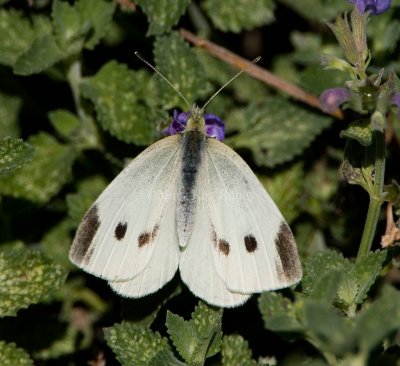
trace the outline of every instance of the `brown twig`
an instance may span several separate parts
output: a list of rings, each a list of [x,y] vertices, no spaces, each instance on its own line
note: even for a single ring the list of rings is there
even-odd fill
[[[315,108],[321,109],[319,98],[314,95],[308,93],[297,86],[283,79],[282,79],[257,65],[253,65],[252,67],[247,69],[246,72],[255,78],[282,91],[298,100],[303,102]],[[203,48],[212,55],[226,62],[239,69],[241,69],[247,65],[248,65],[249,61],[231,52],[226,49],[207,40],[203,39],[184,29],[180,29],[180,34],[187,40],[196,46]],[[330,115],[343,120],[342,110],[338,109]]]

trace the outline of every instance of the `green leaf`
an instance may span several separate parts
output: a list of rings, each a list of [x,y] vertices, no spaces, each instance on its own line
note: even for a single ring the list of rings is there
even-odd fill
[[[246,366],[255,366],[258,364],[252,358],[251,350],[249,349],[248,342],[239,335],[229,335],[223,337],[221,355],[222,353],[222,365],[225,366],[237,365]]]
[[[371,145],[372,141],[372,136],[373,136],[370,122],[367,118],[363,120],[357,120],[349,124],[349,126],[345,129],[340,132],[340,136],[346,138],[357,140],[361,145],[366,146]]]
[[[336,313],[328,304],[307,300],[304,304],[304,314],[303,321],[308,334],[312,341],[318,348],[321,352],[330,352],[336,355],[342,355],[352,349],[355,341],[354,333],[350,324],[346,318]]]
[[[29,75],[39,73],[47,69],[67,56],[65,52],[57,43],[55,38],[51,33],[37,39],[28,50],[19,57],[14,66],[14,72],[19,75]]]
[[[159,352],[163,350],[169,350],[168,340],[162,337],[159,333],[155,333],[148,329],[128,322],[124,322],[104,329],[105,338],[108,344],[116,355],[117,359],[123,365],[133,365],[142,366],[149,365],[152,358]]]
[[[11,173],[19,169],[27,163],[32,160],[35,150],[32,146],[25,142],[21,139],[14,139],[10,137],[5,138],[0,140],[0,175],[6,175]]]
[[[70,179],[71,173],[71,168],[76,156],[76,151],[72,147],[58,143],[52,136],[43,132],[30,137],[28,141],[36,150],[36,154],[31,162],[20,169],[9,175],[0,179],[0,192],[3,194],[32,201],[41,204],[45,203],[58,193],[65,183]]]
[[[270,178],[259,176],[258,177],[276,204],[280,209],[287,222],[290,223],[301,213],[301,201],[303,200],[302,195],[304,191],[303,181],[304,183],[304,173],[302,165],[303,164],[297,163],[275,174]]]
[[[168,350],[164,349],[155,354],[156,355],[149,361],[148,365],[151,366],[166,366],[164,365],[173,366],[188,366],[187,364],[180,361],[174,356],[171,350]]]
[[[265,328],[269,329],[276,332],[296,332],[302,330],[302,325],[299,321],[298,310],[295,305],[289,299],[284,297],[281,293],[275,292],[263,292],[260,296],[258,302],[259,307],[264,323]]]
[[[19,137],[19,128],[18,121],[19,115],[22,105],[22,98],[18,97],[19,96],[10,95],[0,92],[0,139],[8,136],[15,137]]]
[[[387,255],[387,251],[376,251],[374,252],[370,252],[359,261],[356,262],[352,268],[350,274],[358,284],[359,290],[355,299],[355,303],[360,304],[367,298],[367,294],[372,285],[374,284],[377,277],[380,273],[382,269],[382,267]]]
[[[305,264],[304,269],[304,275],[302,281],[302,288],[305,293],[312,293],[319,284],[324,275],[332,270],[342,272],[346,272],[350,271],[351,267],[351,263],[346,259],[339,253],[332,250],[326,250],[324,251],[315,253],[309,258]]]
[[[388,286],[385,286],[379,298],[359,313],[356,319],[356,329],[361,350],[365,351],[369,351],[381,344],[388,335],[399,329],[400,325],[400,292],[392,287]]]
[[[15,343],[7,343],[3,341],[0,341],[0,364],[3,366],[33,366],[33,362],[26,351],[16,346]]]
[[[137,0],[136,3],[141,7],[143,11],[146,15],[148,19],[150,24],[148,32],[148,35],[159,35],[163,33],[168,32],[173,26],[177,24],[180,18],[184,13],[190,1],[191,0]]]
[[[116,3],[104,0],[80,0],[75,5],[77,13],[81,15],[82,20],[80,21],[84,24],[89,24],[90,26],[85,38],[85,48],[91,50],[94,48],[105,35],[111,24],[115,8],[115,4]]]
[[[71,219],[74,226],[77,227],[84,215],[93,203],[95,200],[106,187],[109,183],[101,176],[92,176],[79,183],[78,187],[78,191],[75,193],[67,194],[66,199],[68,210],[68,214]]]
[[[297,106],[282,98],[278,97],[266,98],[264,102],[251,103],[248,107],[236,111],[231,114],[226,122],[233,128],[237,128],[240,132],[236,135],[226,140],[228,144],[235,148],[245,148],[251,150],[257,165],[272,167],[291,160],[309,146],[316,136],[324,129],[330,125],[331,119],[309,111]]]
[[[233,8],[231,2],[223,2],[216,0],[203,0],[203,6],[208,15],[211,19],[216,28],[225,32],[233,32],[238,33],[244,30],[249,30],[271,23],[274,19],[275,2],[272,0],[236,0]]]
[[[205,73],[201,65],[196,56],[195,52],[191,50],[187,43],[175,32],[167,36],[162,36],[157,38],[154,44],[154,58],[158,69],[185,97],[191,104],[206,91],[206,80]],[[164,108],[168,109],[179,106],[184,110],[190,108],[168,84],[157,75],[157,89],[159,93],[160,104],[164,106]]]
[[[22,308],[27,308],[29,305],[43,301],[48,298],[51,293],[62,286],[66,278],[67,272],[61,267],[55,264],[50,260],[38,252],[26,249],[15,250],[12,249],[8,250],[0,251],[0,275],[1,279],[0,294],[0,316],[11,316],[16,315],[17,311]]]
[[[220,349],[222,335],[221,326],[222,310],[209,306],[200,301],[194,312],[190,321],[186,321],[182,318],[169,312],[167,314],[167,319],[166,323],[168,331],[177,350],[187,363],[195,365],[203,365],[206,358],[215,355]]]
[[[290,0],[281,0],[282,4],[283,3],[297,12],[302,16],[307,19],[311,21],[325,22],[334,19],[338,13],[347,10],[345,9],[350,9],[350,5],[345,3],[341,0],[325,0],[321,1],[309,0],[296,1]]]
[[[80,122],[78,117],[74,114],[68,110],[58,109],[59,110],[50,111],[48,114],[50,121],[54,128],[60,136],[66,139],[72,138],[78,131],[80,127]]]
[[[98,120],[102,128],[110,132],[110,134],[125,142],[131,142],[140,145],[146,145],[152,143],[156,135],[155,125],[162,119],[159,110],[154,107],[155,92],[153,82],[147,73],[140,71],[136,72],[128,69],[126,65],[120,64],[115,61],[111,61],[102,67],[100,71],[94,76],[85,79],[81,85],[81,89],[84,96],[93,102],[96,110]]]
[[[46,232],[44,236],[41,241],[41,246],[42,250],[47,257],[52,258],[53,261],[67,269],[71,269],[76,268],[69,260],[68,255],[72,240],[71,233],[76,227],[72,223],[70,219],[65,219],[59,223]]]
[[[10,10],[0,9],[0,34],[5,34],[8,36],[3,38],[1,43],[0,41],[0,63],[12,67],[21,55],[30,48],[35,39],[51,32],[51,25],[49,19],[41,16],[33,16],[29,18],[25,16],[21,12],[11,9]]]

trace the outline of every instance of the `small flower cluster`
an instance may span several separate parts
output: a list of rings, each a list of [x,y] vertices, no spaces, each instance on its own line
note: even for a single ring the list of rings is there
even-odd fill
[[[390,8],[391,4],[391,0],[347,0],[351,3],[355,5],[360,13],[364,13],[368,12],[373,15],[379,15],[386,11]]]
[[[224,122],[217,116],[213,114],[204,114],[204,118],[205,122],[207,136],[214,138],[220,141],[224,139],[225,135],[225,131]],[[183,112],[179,113],[178,111],[174,110],[173,119],[172,123],[162,132],[167,135],[172,135],[183,132],[186,126],[188,120],[191,113],[189,112]]]

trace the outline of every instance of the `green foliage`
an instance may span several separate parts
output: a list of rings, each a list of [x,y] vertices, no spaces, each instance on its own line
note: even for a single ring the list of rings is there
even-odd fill
[[[0,341],[0,361],[1,365],[8,366],[12,366],[16,365],[21,366],[29,366],[33,365],[33,363],[29,356],[23,349],[19,348],[13,343],[7,343],[3,341]]]
[[[268,24],[274,20],[274,9],[275,5],[272,0],[253,0],[249,1],[243,0],[237,1],[233,4],[226,2],[221,2],[217,0],[204,0],[203,5],[216,28],[222,31],[228,31],[237,33],[243,30],[253,29],[253,28]]]
[[[19,113],[21,109],[22,101],[19,97],[2,93],[0,90],[0,138],[11,137],[18,137],[19,133],[18,118]]]
[[[72,146],[63,145],[58,142],[49,134],[43,132],[35,136],[31,136],[27,142],[36,149],[36,153],[31,163],[0,179],[0,192],[3,194],[32,201],[41,204],[45,203],[58,193],[66,182],[70,179],[72,164],[75,160],[76,152]]]
[[[179,90],[191,104],[204,93],[204,86],[206,81],[206,77],[204,71],[195,54],[190,48],[188,44],[176,33],[171,33],[170,35],[162,36],[157,38],[154,44],[154,58],[158,69],[167,79],[172,81],[175,88]],[[184,103],[174,90],[157,76],[157,82],[158,98],[162,104],[168,108],[175,106],[179,106],[184,109],[188,109],[190,107]]]
[[[137,3],[142,9],[147,16],[150,26],[149,25],[148,35],[158,35],[168,31],[176,24],[185,11],[189,3],[189,0],[138,0]]]
[[[292,104],[281,98],[275,97],[269,97],[262,102],[252,103],[247,107],[237,111],[227,120],[231,127],[239,130],[238,134],[228,139],[227,142],[234,148],[251,149],[256,164],[271,167],[278,165],[291,160],[296,156],[301,153],[322,130],[330,125],[330,119],[306,110]]]
[[[6,316],[15,315],[19,309],[28,307],[31,304],[36,303],[48,298],[54,291],[61,287],[65,280],[66,276],[66,271],[61,267],[55,264],[38,252],[26,249],[15,250],[14,249],[0,251],[0,270],[2,281],[2,285],[0,291],[0,316]]]
[[[220,348],[222,335],[221,330],[221,324],[222,310],[207,306],[203,303],[199,303],[190,321],[186,321],[179,316],[171,313],[167,313],[166,324],[171,339],[178,352],[187,363],[193,365],[203,365],[206,358],[212,356],[218,352]]]
[[[233,365],[254,366],[258,364],[252,359],[251,350],[249,349],[248,342],[244,340],[241,336],[237,335],[233,335],[229,336],[223,336],[221,355],[222,353],[222,365],[226,366]]]
[[[155,137],[155,123],[160,115],[158,111],[154,106],[152,99],[155,100],[153,81],[147,72],[135,72],[128,69],[126,65],[111,61],[102,67],[101,69],[95,76],[84,79],[81,86],[83,96],[91,100],[95,107],[98,120],[104,130],[108,131],[114,136],[125,142],[132,142],[139,145],[152,143]]]
[[[152,359],[161,351],[168,350],[168,341],[159,334],[147,329],[125,321],[124,323],[118,324],[104,330],[106,340],[109,345],[122,365],[148,365],[152,364]]]
[[[8,137],[0,140],[0,175],[6,175],[20,168],[28,162],[32,160],[35,151],[32,146],[24,142],[20,139],[15,139]]]

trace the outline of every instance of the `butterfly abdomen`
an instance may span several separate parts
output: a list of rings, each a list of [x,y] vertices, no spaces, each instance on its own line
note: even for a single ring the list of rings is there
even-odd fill
[[[202,160],[202,155],[205,148],[205,142],[204,133],[197,130],[191,130],[184,133],[182,138],[183,150],[183,154],[181,172],[181,179],[179,183],[178,195],[176,203],[177,205],[177,227],[179,242],[180,246],[185,247],[192,231],[194,223],[197,197],[196,190],[198,174]]]

